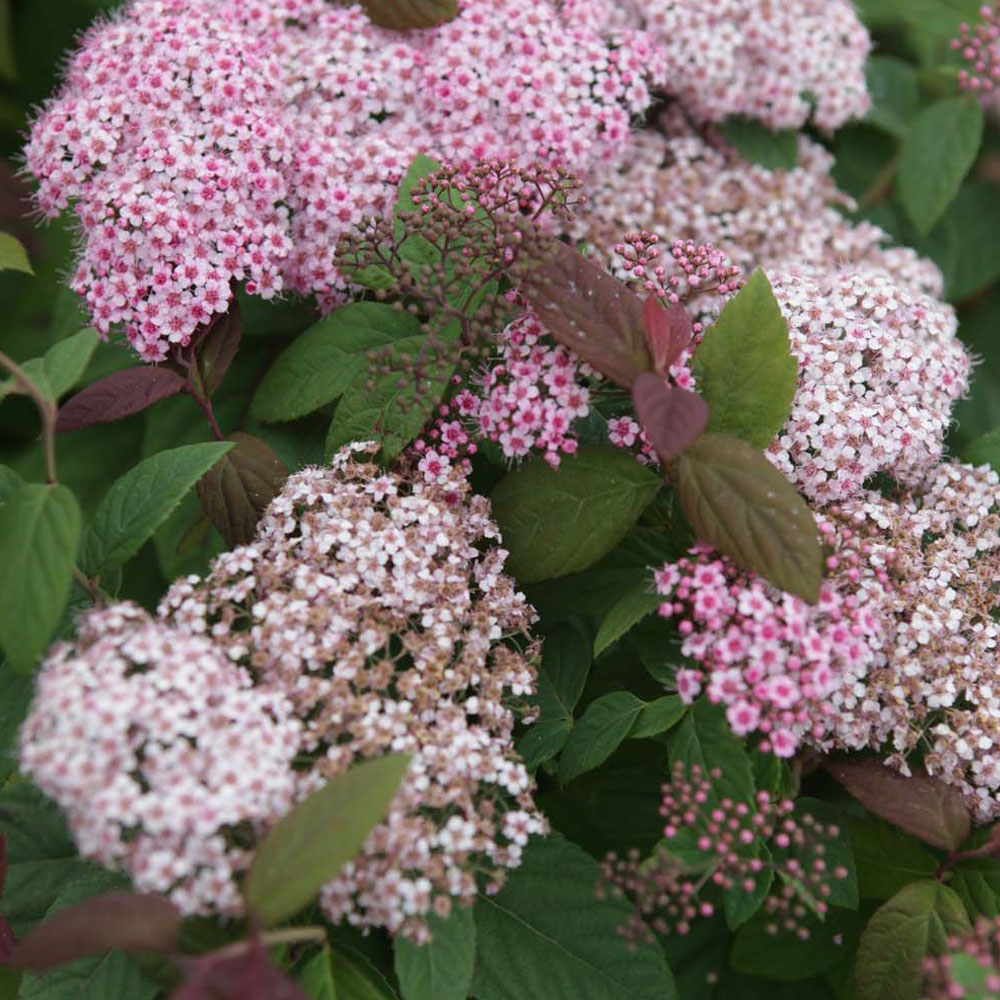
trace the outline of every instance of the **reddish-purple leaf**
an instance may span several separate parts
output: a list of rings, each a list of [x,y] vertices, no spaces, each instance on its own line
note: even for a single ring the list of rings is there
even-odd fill
[[[227,312],[216,319],[207,330],[197,341],[194,348],[200,375],[207,394],[210,398],[222,382],[238,350],[241,340],[241,322],[238,306],[235,299]]]
[[[840,759],[827,762],[826,768],[846,788],[848,792],[871,812],[927,843],[954,852],[968,836],[971,828],[970,814],[962,795],[957,789],[915,768],[909,778],[891,769],[879,760],[869,759]]]
[[[96,424],[113,422],[138,413],[161,400],[175,395],[185,389],[186,382],[178,373],[162,367],[143,366],[114,373],[91,384],[69,399],[57,412],[56,432],[62,433],[81,429]]]
[[[215,953],[185,962],[185,980],[169,1000],[308,1000],[297,983],[269,964],[266,951],[260,943],[256,942],[238,954]]]
[[[643,303],[641,299],[600,267],[569,246],[553,239],[551,243],[551,256],[523,279],[520,291],[554,338],[577,354],[605,376],[629,390],[639,374],[651,370],[652,364],[643,321]]]
[[[97,896],[57,912],[35,928],[14,947],[9,963],[13,968],[43,970],[62,965],[89,955],[99,954],[114,948],[135,951],[170,953],[176,946],[183,917],[174,905],[161,896],[116,892]]]
[[[265,442],[248,434],[238,432],[229,437],[237,445],[213,467],[198,483],[197,490],[204,512],[216,527],[230,546],[247,544],[253,540],[257,523],[261,515],[281,487],[289,472],[277,454]]]
[[[644,307],[644,327],[648,344],[653,358],[653,365],[656,372],[665,375],[690,344],[693,334],[693,326],[691,318],[680,304],[672,304],[666,308],[662,306],[656,296],[651,294],[646,300]]]
[[[703,399],[695,393],[666,383],[661,375],[647,372],[636,377],[632,390],[635,412],[652,446],[663,463],[669,462],[685,451],[703,432],[709,421],[709,408]]]

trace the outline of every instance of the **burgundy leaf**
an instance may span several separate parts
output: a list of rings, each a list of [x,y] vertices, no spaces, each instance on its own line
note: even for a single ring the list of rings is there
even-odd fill
[[[870,759],[842,759],[829,761],[825,768],[846,788],[848,792],[871,812],[927,843],[954,852],[968,836],[971,828],[971,818],[963,797],[957,789],[915,768],[908,778],[878,760]]]
[[[661,376],[647,371],[636,378],[632,389],[635,412],[652,446],[663,463],[667,463],[681,454],[702,434],[709,421],[709,409],[705,401],[696,393],[667,384]]]
[[[525,298],[554,338],[577,354],[605,376],[629,390],[639,374],[651,370],[652,364],[643,321],[643,304],[641,299],[600,267],[569,246],[553,239],[551,243],[552,256],[522,279],[521,290]]]
[[[690,344],[693,334],[693,326],[691,318],[679,304],[672,304],[666,308],[662,306],[656,296],[651,294],[646,300],[644,308],[644,327],[647,341],[653,357],[653,365],[656,372],[665,375]]]
[[[69,399],[58,411],[56,429],[58,433],[73,431],[97,424],[114,422],[142,411],[158,401],[176,395],[185,388],[185,380],[177,373],[161,367],[142,366],[114,373],[91,384]]]
[[[230,546],[246,544],[253,540],[257,523],[262,513],[281,487],[289,472],[281,459],[264,441],[239,431],[228,439],[236,442],[236,446],[213,467],[196,485],[203,510]]]
[[[99,954],[114,948],[133,951],[170,952],[175,948],[183,917],[174,905],[161,896],[115,892],[97,896],[58,912],[36,927],[14,947],[9,964],[20,969],[42,970],[65,964],[89,955]]]
[[[303,991],[293,980],[269,964],[265,948],[257,941],[236,955],[221,952],[213,953],[185,963],[185,980],[169,1000],[308,1000]]]
[[[235,299],[226,313],[216,319],[198,340],[195,346],[195,351],[199,370],[206,393],[210,398],[222,382],[238,350],[241,340],[241,322],[238,306]]]

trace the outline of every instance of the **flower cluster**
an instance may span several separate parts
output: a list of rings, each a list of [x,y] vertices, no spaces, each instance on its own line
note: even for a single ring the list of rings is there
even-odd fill
[[[820,128],[831,132],[852,118],[864,117],[870,105],[865,78],[865,64],[872,43],[850,0],[675,0],[628,0],[627,8],[666,51],[667,91],[676,96],[696,117],[716,122],[734,114],[758,119],[773,129],[800,128],[810,119]]]
[[[253,840],[293,805],[299,783],[292,764],[301,742],[302,728],[284,694],[254,686],[250,673],[229,660],[210,640],[154,619],[134,605],[123,604],[88,613],[80,622],[77,643],[56,646],[40,671],[34,704],[21,732],[20,769],[64,809],[82,855],[128,872],[139,890],[166,894],[183,912],[237,914],[242,905],[236,879],[249,865]]]
[[[634,915],[618,932],[633,945],[657,933],[687,935],[695,919],[713,916],[720,894],[755,893],[759,884],[776,884],[764,899],[763,910],[769,917],[768,933],[791,933],[808,940],[808,915],[825,915],[834,883],[848,877],[847,869],[827,864],[826,844],[839,836],[839,828],[818,823],[812,815],[799,815],[792,800],[775,798],[766,790],[758,791],[752,803],[717,798],[713,789],[723,774],[717,769],[706,775],[698,765],[675,764],[671,782],[663,786],[664,843],[651,859],[642,860],[636,851],[623,858],[610,853],[603,862],[601,891],[627,897],[634,903]],[[766,862],[756,848],[762,843],[769,846]]]
[[[799,364],[798,386],[789,419],[768,453],[774,463],[807,496],[822,503],[856,494],[870,476],[881,471],[890,472],[903,482],[912,483],[940,459],[953,405],[968,387],[970,360],[957,336],[957,320],[953,308],[928,296],[906,289],[881,270],[857,267],[834,272],[803,267],[770,274],[773,290],[788,325],[791,349]]]
[[[294,802],[361,760],[396,752],[412,754],[411,766],[383,824],[374,830],[356,859],[323,889],[321,903],[329,918],[425,939],[429,912],[447,915],[454,901],[471,903],[481,874],[494,889],[518,861],[529,836],[546,828],[531,800],[532,781],[513,748],[512,730],[534,688],[536,647],[525,632],[534,615],[505,573],[486,499],[475,497],[458,471],[386,473],[364,459],[371,446],[342,449],[330,469],[309,468],[293,476],[265,513],[254,543],[219,556],[207,578],[176,581],[153,619],[127,606],[118,605],[86,619],[77,648],[62,645],[47,659],[21,743],[22,766],[65,810],[82,854],[126,869],[140,886],[167,893],[185,913],[239,912],[234,876],[245,868],[258,835],[280,818]]]
[[[698,665],[679,669],[676,680],[679,695],[689,704],[704,691],[710,702],[725,705],[728,723],[738,737],[761,734],[761,748],[783,758],[793,756],[802,741],[822,741],[830,726],[831,696],[845,684],[846,677],[861,678],[875,661],[881,624],[871,595],[851,593],[831,579],[825,582],[814,609],[795,596],[781,593],[756,576],[742,572],[707,546],[697,545],[686,558],[666,565],[655,574],[657,591],[665,598],[659,614],[678,619],[683,655]],[[865,555],[862,551],[841,550],[836,567],[849,574],[857,573]],[[828,542],[835,540],[833,526],[822,518],[819,523]]]
[[[303,784],[329,779],[358,760],[393,752],[410,752],[414,759],[386,822],[374,831],[356,860],[325,888],[320,901],[330,918],[420,937],[428,911],[447,912],[454,898],[467,903],[476,895],[476,872],[487,872],[494,886],[517,861],[529,835],[545,828],[530,799],[532,782],[513,750],[512,731],[517,713],[534,686],[534,646],[525,634],[533,614],[503,571],[504,558],[485,498],[473,495],[456,469],[440,471],[429,484],[417,471],[407,477],[383,472],[344,449],[329,469],[308,469],[290,478],[261,521],[255,543],[219,556],[206,580],[178,580],[163,600],[160,612],[184,631],[207,635],[268,688],[283,692],[304,724],[302,752],[316,760]]]
[[[970,69],[960,69],[959,74],[959,83],[965,89],[992,97],[1000,81],[1000,2],[994,1],[989,4],[983,4],[979,9],[980,20],[973,26],[966,23],[960,24],[960,37],[952,41],[952,48],[961,52],[962,56],[970,65]]]
[[[582,172],[626,145],[631,117],[644,111],[650,101],[647,80],[662,76],[662,60],[645,35],[632,29],[612,29],[597,0],[582,0],[561,11],[547,0],[462,0],[458,18],[436,29],[401,34],[374,27],[359,5],[345,6],[320,0],[134,0],[118,15],[92,29],[69,64],[63,89],[36,120],[26,150],[27,169],[39,182],[38,206],[50,217],[73,205],[85,239],[73,286],[87,301],[95,325],[104,333],[122,324],[136,350],[149,361],[163,358],[172,344],[186,344],[198,326],[226,308],[235,282],[265,298],[289,288],[331,305],[347,286],[331,254],[338,238],[367,216],[391,208],[396,184],[418,151],[460,164],[500,155],[526,165],[542,161]]]
[[[928,1000],[960,1000],[964,997],[974,997],[978,1000],[1000,1000],[1000,918],[979,917],[972,932],[963,936],[953,935],[948,938],[946,953],[936,957],[929,956],[924,960],[925,994]],[[973,988],[975,992],[968,992],[967,987]]]
[[[638,133],[627,150],[615,160],[595,169],[585,184],[588,199],[570,230],[574,237],[587,240],[609,257],[623,233],[646,229],[670,238],[711,244],[747,275],[760,266],[766,271],[795,264],[829,268],[868,263],[888,272],[901,284],[939,297],[944,286],[939,269],[907,248],[883,249],[889,235],[869,223],[852,224],[842,213],[854,207],[851,199],[838,190],[829,174],[834,159],[822,146],[800,136],[798,165],[790,171],[772,170],[747,162],[718,137],[700,131],[675,107],[659,117],[656,128]]]

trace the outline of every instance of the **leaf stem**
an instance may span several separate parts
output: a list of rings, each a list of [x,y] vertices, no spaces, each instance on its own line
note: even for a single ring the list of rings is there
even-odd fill
[[[313,942],[318,943],[326,941],[326,930],[321,926],[306,926],[302,927],[292,927],[263,932],[256,937],[235,942],[212,953],[217,957],[232,957],[242,954],[258,943],[268,948],[287,944],[309,943]]]
[[[57,484],[55,439],[56,405],[12,358],[0,350],[0,363],[17,381],[23,390],[34,402],[38,410],[42,425],[42,432],[47,482],[51,485]]]

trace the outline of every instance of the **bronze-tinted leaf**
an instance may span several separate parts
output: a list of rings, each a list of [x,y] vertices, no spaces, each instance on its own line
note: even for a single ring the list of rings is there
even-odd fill
[[[199,371],[206,394],[211,397],[222,382],[238,350],[241,340],[241,322],[238,306],[235,299],[226,313],[217,318],[198,341],[195,348],[195,353]]]
[[[361,0],[366,12],[372,23],[381,27],[397,30],[406,30],[416,28],[429,28],[452,20],[458,13],[457,0]]]
[[[666,383],[661,375],[646,371],[637,377],[633,386],[633,401],[637,417],[661,462],[666,463],[680,455],[702,434],[709,421],[709,408],[703,399],[695,393]]]
[[[166,368],[142,366],[113,373],[91,384],[69,399],[58,411],[56,429],[58,433],[73,431],[97,424],[113,422],[140,412],[157,402],[175,395],[185,389],[186,382],[179,374]]]
[[[96,896],[57,912],[35,928],[13,948],[9,965],[20,969],[45,970],[115,948],[126,950],[169,953],[175,948],[183,917],[175,906],[161,896],[116,892]]]
[[[874,758],[831,760],[826,765],[827,770],[844,785],[848,792],[872,813],[885,819],[928,844],[950,851],[956,851],[969,834],[971,827],[970,814],[961,792],[915,767],[908,778]]]
[[[230,437],[237,445],[199,481],[197,491],[204,511],[230,546],[246,544],[253,540],[257,523],[261,515],[281,487],[289,471],[273,449],[260,439],[238,431]]]
[[[616,279],[571,247],[554,239],[550,243],[551,256],[526,276],[521,285],[523,295],[554,338],[577,354],[609,379],[630,390],[637,376],[652,369],[653,363],[647,343],[643,317],[644,307],[642,300]]]
[[[644,307],[644,326],[648,345],[652,354],[655,372],[667,375],[670,366],[674,364],[691,342],[693,334],[693,326],[691,318],[681,305],[673,303],[666,307],[662,306],[656,296],[651,294],[646,300]]]
[[[185,980],[171,996],[170,1000],[309,1000],[301,988],[290,978],[269,964],[266,950],[259,941],[249,945],[246,950],[233,954],[227,951],[210,954],[184,962]]]
[[[677,486],[682,508],[696,535],[736,561],[743,568],[757,573],[776,587],[812,603],[817,600],[822,579],[823,560],[818,533],[812,513],[788,481],[758,450],[743,440],[723,434],[705,433],[677,460]]]

